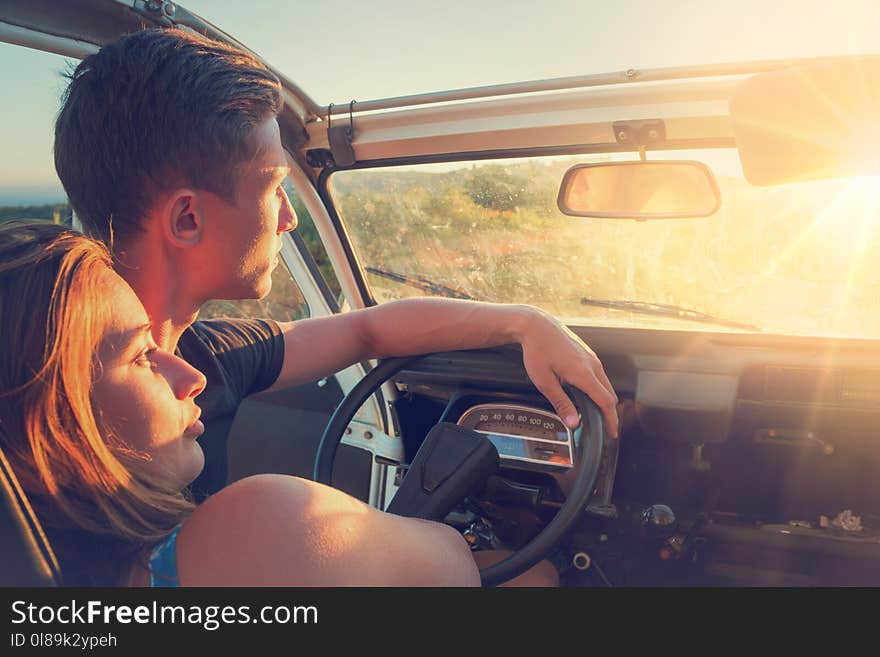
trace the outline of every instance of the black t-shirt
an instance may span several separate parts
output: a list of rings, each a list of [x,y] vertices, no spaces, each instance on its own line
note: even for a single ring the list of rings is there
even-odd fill
[[[205,374],[207,381],[206,388],[195,400],[201,409],[205,432],[198,440],[205,454],[205,468],[191,486],[196,500],[200,501],[223,487],[227,478],[227,437],[238,407],[244,397],[267,389],[276,381],[280,373],[284,357],[284,340],[277,323],[271,320],[241,319],[221,319],[196,322],[184,331],[178,343],[177,354]]]

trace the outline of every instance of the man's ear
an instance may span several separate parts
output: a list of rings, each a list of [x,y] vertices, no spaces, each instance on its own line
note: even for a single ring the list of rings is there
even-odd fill
[[[175,246],[182,248],[194,246],[200,242],[203,236],[204,226],[204,219],[197,192],[191,189],[180,189],[169,195],[165,208],[163,226],[166,239]]]

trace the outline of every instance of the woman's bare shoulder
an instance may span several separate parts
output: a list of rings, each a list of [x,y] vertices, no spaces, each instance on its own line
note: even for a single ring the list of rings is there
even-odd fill
[[[353,511],[360,504],[355,500],[347,499],[331,488],[291,476],[266,474],[254,476],[235,482],[212,496],[197,508],[181,529],[176,549],[181,585],[276,585],[283,576],[277,572],[279,564],[286,561],[293,569],[299,562],[311,560],[315,550],[310,538],[316,519],[336,507],[350,507]]]
[[[475,583],[476,569],[463,540],[454,530],[441,524],[390,515],[377,510],[346,494],[324,485],[290,476],[266,474],[243,479],[218,492],[203,503],[185,523],[178,538],[177,559],[181,584],[185,586],[306,586],[444,584],[454,585]]]
[[[289,519],[287,514],[292,511],[308,512],[320,504],[322,509],[328,504],[332,507],[345,506],[370,508],[359,501],[333,488],[294,476],[278,474],[261,474],[242,479],[229,485],[207,499],[195,512],[192,519],[207,523],[224,519],[230,514],[238,514],[243,522],[254,521],[269,521],[281,517]]]

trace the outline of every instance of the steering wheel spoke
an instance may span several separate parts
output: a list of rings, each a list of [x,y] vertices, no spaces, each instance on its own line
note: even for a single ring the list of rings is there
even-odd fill
[[[375,456],[392,461],[401,462],[404,458],[403,442],[386,434],[372,424],[356,420],[352,420],[349,424],[341,439],[342,443],[372,452]],[[351,429],[350,434],[347,429]]]

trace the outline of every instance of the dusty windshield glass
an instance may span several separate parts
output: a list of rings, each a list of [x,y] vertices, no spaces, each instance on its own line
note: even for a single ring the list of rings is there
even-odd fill
[[[642,221],[567,217],[556,208],[556,194],[565,169],[577,163],[633,159],[631,154],[553,157],[414,166],[337,172],[330,179],[332,193],[363,265],[373,294],[380,302],[409,296],[445,296],[536,305],[573,324],[835,336],[880,337],[880,262],[874,256],[880,247],[880,179],[854,178],[760,188],[745,182],[734,149],[664,153],[655,159],[699,159],[713,168],[721,191],[722,206],[712,217]]]

